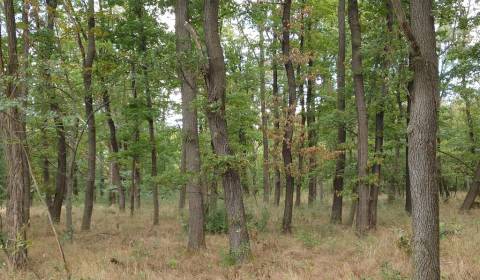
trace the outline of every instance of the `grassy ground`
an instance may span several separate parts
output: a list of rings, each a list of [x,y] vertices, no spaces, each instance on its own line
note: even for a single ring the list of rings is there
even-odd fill
[[[411,271],[409,254],[410,220],[404,213],[401,201],[388,205],[382,201],[379,205],[379,229],[360,240],[350,227],[329,225],[329,203],[319,203],[311,208],[303,207],[294,209],[294,234],[282,235],[279,231],[283,209],[272,206],[265,211],[250,198],[247,203],[252,219],[250,223],[251,244],[253,255],[251,260],[241,266],[232,266],[227,253],[227,236],[220,234],[207,236],[207,250],[198,254],[191,254],[186,251],[186,234],[174,198],[170,201],[162,201],[161,212],[161,226],[151,227],[151,208],[149,204],[133,217],[118,212],[116,208],[95,205],[92,231],[86,232],[76,232],[72,243],[63,234],[64,224],[58,225],[68,264],[74,279],[269,279],[408,279]],[[441,264],[443,279],[480,279],[480,210],[475,210],[468,214],[459,215],[457,210],[463,195],[441,204]],[[29,232],[31,243],[29,250],[30,268],[27,272],[12,274],[3,267],[0,271],[0,279],[66,279],[55,241],[47,222],[46,210],[36,205],[32,210],[32,222]],[[77,230],[81,219],[81,208],[74,210]],[[349,212],[346,206],[344,210],[345,215]]]

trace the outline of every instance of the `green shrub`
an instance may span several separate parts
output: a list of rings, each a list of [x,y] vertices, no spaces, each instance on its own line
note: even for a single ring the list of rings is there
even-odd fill
[[[210,210],[206,217],[205,228],[206,232],[209,233],[214,234],[218,234],[227,233],[228,231],[228,227],[227,216],[226,211],[224,207],[220,207],[216,209],[211,211]]]

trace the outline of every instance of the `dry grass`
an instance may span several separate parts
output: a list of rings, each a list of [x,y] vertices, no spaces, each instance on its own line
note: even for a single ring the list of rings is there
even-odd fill
[[[407,279],[410,274],[410,261],[407,247],[400,245],[400,239],[408,240],[410,229],[409,219],[404,213],[400,202],[390,205],[379,203],[379,229],[366,237],[359,239],[349,227],[329,225],[329,205],[320,203],[311,209],[305,208],[295,209],[293,235],[282,235],[279,231],[282,208],[269,207],[270,217],[265,232],[258,232],[253,226],[251,230],[252,259],[241,266],[230,266],[226,260],[227,240],[226,235],[207,235],[207,251],[195,254],[185,251],[186,237],[174,199],[163,202],[161,209],[161,226],[151,227],[151,207],[146,207],[133,217],[118,213],[117,209],[96,205],[92,230],[88,232],[76,232],[73,242],[62,240],[69,265],[74,279],[308,279]],[[446,279],[480,279],[480,210],[475,210],[465,215],[459,215],[457,209],[461,199],[453,199],[448,203],[442,203],[441,215],[442,227],[441,252],[442,276]],[[48,226],[45,209],[35,206],[32,210],[32,222],[29,235],[31,241],[29,271],[15,274],[9,273],[4,267],[0,272],[0,279],[65,279],[65,275],[55,242]],[[252,200],[247,203],[257,217],[261,211]],[[80,222],[81,209],[75,209],[75,220]],[[62,223],[57,229],[63,230]],[[349,212],[347,206],[343,212]]]

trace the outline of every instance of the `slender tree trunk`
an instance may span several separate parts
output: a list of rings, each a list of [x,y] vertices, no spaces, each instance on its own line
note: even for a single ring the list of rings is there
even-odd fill
[[[368,150],[368,119],[365,100],[361,46],[361,32],[359,18],[358,4],[357,0],[349,0],[349,20],[351,32],[352,48],[352,69],[354,81],[356,105],[357,109],[358,127],[357,162],[358,174],[358,205],[356,217],[356,229],[359,234],[363,234],[368,230],[369,224],[369,211],[370,189],[367,180]]]
[[[7,171],[6,174],[7,202],[6,209],[6,249],[9,253],[8,258],[13,269],[19,269],[24,267],[27,261],[26,230],[28,219],[26,211],[29,205],[25,205],[25,193],[27,189],[26,182],[23,177],[26,173],[25,167],[27,166],[24,162],[26,158],[25,135],[22,114],[19,107],[11,107],[0,113],[0,130],[3,142],[6,166]],[[9,100],[13,101],[18,100],[21,94],[15,83],[18,78],[18,67],[17,46],[16,27],[14,5],[13,0],[4,0],[4,11],[8,41],[8,61],[6,74],[10,79],[7,81],[5,89],[5,97]]]
[[[205,37],[208,59],[208,72],[206,76],[208,96],[208,108],[206,113],[210,128],[211,135],[216,155],[221,158],[227,157],[233,154],[229,144],[225,114],[226,74],[223,52],[220,40],[218,16],[219,4],[219,0],[204,0],[204,23]],[[236,261],[241,261],[250,255],[250,248],[241,186],[238,171],[230,166],[226,166],[222,175],[228,223],[229,234],[230,252]]]
[[[290,50],[290,19],[292,0],[285,0],[283,4],[282,27],[283,25],[282,38],[282,51],[285,61],[284,63],[287,77],[288,91],[288,102],[287,117],[282,147],[282,152],[285,170],[286,180],[285,206],[282,224],[282,231],[285,233],[291,233],[293,205],[294,180],[292,167],[292,145],[294,121],[296,105],[296,93],[295,76]]]
[[[120,165],[117,158],[119,151],[119,147],[116,132],[116,128],[115,123],[113,119],[110,101],[110,97],[108,91],[105,90],[103,93],[103,101],[105,110],[106,118],[109,130],[109,136],[110,146],[113,154],[111,166],[112,179],[112,183],[117,189],[119,196],[119,210],[123,213],[125,210],[125,190],[123,186],[121,181],[120,170]]]
[[[269,202],[270,188],[270,175],[269,152],[268,127],[268,118],[266,110],[266,93],[265,62],[264,35],[264,25],[263,23],[259,26],[260,42],[259,40],[260,56],[259,60],[260,76],[259,75],[260,83],[260,88],[261,110],[262,133],[263,159],[263,200],[266,204]]]
[[[23,54],[24,58],[23,69],[23,77],[24,79],[22,91],[23,106],[27,107],[27,102],[29,91],[28,92],[29,85],[28,83],[31,76],[29,73],[29,69],[31,64],[30,45],[30,28],[29,15],[31,6],[30,1],[22,0],[22,23],[28,28],[24,28],[22,33],[23,43]],[[30,207],[32,202],[31,197],[31,179],[27,156],[29,152],[28,149],[24,154],[23,162],[24,166],[24,173],[23,178],[25,182],[24,184],[25,188],[24,197],[25,198],[24,205],[24,210],[25,220],[27,224],[29,224],[30,216]],[[23,129],[22,131],[26,133],[26,114],[22,111],[22,123]],[[25,148],[29,148],[26,142],[25,144]],[[1,64],[3,68],[3,57]],[[27,138],[25,134],[25,139]]]
[[[202,192],[200,176],[201,168],[198,125],[197,110],[195,103],[197,92],[196,78],[193,70],[187,65],[183,63],[191,54],[191,41],[185,25],[189,19],[188,10],[188,0],[177,0],[175,10],[176,21],[175,26],[176,34],[177,74],[181,81],[183,134],[183,146],[182,150],[183,154],[182,165],[184,165],[186,175],[189,176],[186,185],[186,192],[188,192],[189,212],[189,232],[188,249],[194,251],[205,248],[204,217],[204,204]],[[205,18],[205,25],[207,26],[207,18]],[[207,0],[205,9],[207,9],[208,2]],[[221,49],[218,41],[218,47]],[[185,200],[185,196],[183,196],[183,201]],[[180,203],[183,203],[181,198]]]
[[[275,165],[274,166],[274,182],[275,186],[274,199],[275,206],[279,206],[280,202],[281,194],[281,177],[280,169],[278,165],[279,158],[278,157],[278,152],[280,149],[280,142],[279,138],[280,130],[280,110],[279,108],[281,103],[280,98],[278,86],[278,65],[276,55],[277,57],[276,43],[278,39],[276,32],[273,32],[272,55],[272,95],[274,99],[274,106],[273,110],[274,114],[274,127],[275,131],[274,148],[275,151],[274,156]]]
[[[95,26],[94,7],[94,0],[88,0],[87,14],[88,22],[87,48],[83,62],[83,79],[85,94],[85,105],[87,125],[88,145],[88,157],[87,155],[88,165],[87,176],[85,190],[84,210],[81,229],[86,230],[90,229],[93,210],[95,187],[96,155],[96,136],[95,119],[93,105],[92,72],[93,63],[95,56],[95,34],[94,30]]]
[[[384,48],[385,56],[382,66],[384,73],[382,84],[381,95],[379,98],[378,110],[375,117],[375,163],[372,170],[375,177],[375,183],[371,186],[370,193],[369,227],[375,230],[377,223],[377,209],[379,190],[383,180],[381,171],[383,159],[384,125],[384,115],[385,99],[387,96],[389,90],[388,85],[388,80],[390,64],[389,57],[390,40],[387,38],[387,42]],[[387,15],[386,15],[387,37],[393,32],[393,14],[391,2],[387,0],[386,5]]]
[[[305,132],[306,116],[305,107],[304,84],[304,79],[302,76],[302,70],[300,62],[297,66],[298,95],[298,99],[300,99],[301,111],[301,121],[300,126],[298,161],[298,177],[296,183],[296,193],[295,206],[300,206],[301,202],[301,192],[303,180],[302,180],[304,172],[304,160],[303,149],[305,145]],[[301,24],[300,31],[300,55],[303,55],[304,51],[304,12],[303,10],[306,3],[302,2],[302,8],[300,19]]]
[[[343,116],[338,119],[340,119],[337,130],[337,149],[340,153],[336,160],[335,176],[333,182],[333,199],[331,217],[331,223],[342,223],[343,194],[345,165],[346,157],[345,153],[346,131],[345,123]],[[346,51],[345,12],[345,0],[339,0],[338,9],[338,25],[339,35],[338,44],[339,50],[337,60],[337,109],[339,114],[343,114],[345,110],[345,55]]]
[[[315,106],[314,93],[313,88],[315,83],[314,78],[312,71],[313,65],[313,61],[310,57],[308,62],[308,66],[307,91],[306,104],[307,110],[306,114],[308,141],[308,147],[312,148],[316,146],[317,138],[315,123],[315,113],[316,111]],[[316,166],[317,168],[316,155],[312,153],[309,157],[308,172],[308,204],[311,206],[316,199],[317,195],[317,183]],[[311,28],[309,24],[309,32]]]

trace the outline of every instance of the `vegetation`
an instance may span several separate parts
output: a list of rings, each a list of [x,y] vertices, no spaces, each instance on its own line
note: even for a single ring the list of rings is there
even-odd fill
[[[324,0],[276,1],[212,0],[197,1],[93,0],[3,0],[0,15],[0,226],[3,268],[0,278],[139,279],[239,278],[320,279],[475,279],[478,274],[478,204],[480,189],[480,164],[478,138],[480,134],[479,41],[480,6],[474,1],[452,0]]]

